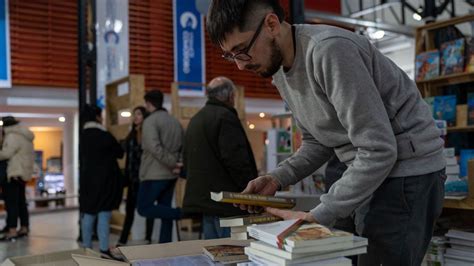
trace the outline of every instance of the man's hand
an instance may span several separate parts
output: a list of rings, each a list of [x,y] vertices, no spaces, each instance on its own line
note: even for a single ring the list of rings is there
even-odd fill
[[[276,208],[267,207],[266,206],[265,211],[275,216],[277,216],[285,220],[297,219],[301,219],[308,222],[317,222],[315,218],[308,212],[295,211],[278,209]]]
[[[261,176],[249,182],[246,188],[241,192],[244,194],[252,194],[269,195],[273,196],[280,187],[280,183],[274,177],[267,175]],[[243,210],[247,210],[251,213],[260,212],[261,210],[259,210],[253,206],[251,206],[240,204],[234,204],[234,206],[239,207]]]
[[[175,175],[179,175],[182,167],[183,167],[183,163],[179,162],[178,162],[175,167],[175,168],[172,169],[172,173]]]

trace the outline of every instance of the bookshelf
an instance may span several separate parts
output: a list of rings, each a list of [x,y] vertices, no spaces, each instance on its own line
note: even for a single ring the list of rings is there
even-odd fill
[[[431,23],[417,28],[415,36],[415,54],[417,55],[423,52],[437,49],[435,45],[436,32],[443,28],[456,25],[469,23],[474,21],[474,14],[458,17],[448,20]],[[463,72],[438,77],[425,80],[421,80],[415,81],[423,97],[429,97],[442,95],[442,87],[452,85],[474,82],[474,72]],[[443,207],[453,209],[474,210],[474,159],[473,161],[469,161],[468,170],[469,193],[466,199],[460,200],[445,199]],[[474,125],[468,125],[466,126],[462,126],[448,127],[448,133],[461,132],[474,132]]]

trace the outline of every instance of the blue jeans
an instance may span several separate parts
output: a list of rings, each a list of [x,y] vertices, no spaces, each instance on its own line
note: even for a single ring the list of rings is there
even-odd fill
[[[92,248],[92,238],[94,227],[95,220],[98,216],[98,224],[97,226],[99,242],[100,250],[103,251],[107,251],[109,248],[109,242],[110,222],[112,211],[102,211],[97,214],[99,215],[94,215],[83,213],[81,224],[82,222],[82,234],[83,246],[86,248]]]
[[[172,208],[171,203],[174,192],[175,180],[148,180],[140,182],[137,206],[137,210],[140,215],[149,218],[162,218],[159,243],[164,243],[171,242],[172,238],[173,219],[180,219],[181,215],[181,210],[178,208]]]
[[[204,238],[207,239],[226,238],[230,237],[230,228],[228,227],[220,227],[219,217],[215,216],[210,216],[204,215],[202,220],[203,226],[203,230]]]

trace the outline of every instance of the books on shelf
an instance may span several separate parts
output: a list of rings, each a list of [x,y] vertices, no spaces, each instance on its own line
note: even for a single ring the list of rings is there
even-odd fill
[[[456,101],[457,103],[456,95],[447,95],[445,96],[436,96],[434,100],[433,107],[433,111],[434,119],[437,120],[446,120],[448,128],[449,127],[455,126],[456,122]]]
[[[467,124],[470,125],[474,125],[474,93],[468,93],[467,96],[467,111],[468,115],[467,116]]]
[[[424,52],[417,55],[415,61],[415,75],[417,81],[425,80],[435,78],[439,76],[440,62],[440,56],[438,50],[434,50],[430,51]]]
[[[441,58],[440,62],[441,70],[441,75],[447,75],[455,73],[459,73],[464,71],[465,43],[465,38],[461,38],[456,40],[444,43],[441,46]]]
[[[220,226],[223,227],[232,227],[232,228],[236,227],[245,226],[245,231],[247,225],[266,223],[278,221],[283,220],[279,217],[275,216],[265,213],[263,214],[254,214],[239,216],[228,217],[224,218],[220,218]]]
[[[209,257],[212,261],[219,262],[229,262],[244,261],[248,260],[247,254],[245,255],[243,246],[231,245],[218,245],[214,246],[207,246],[203,247],[203,253]]]
[[[291,198],[282,198],[271,196],[260,195],[254,194],[245,194],[233,192],[211,192],[211,199],[218,202],[233,203],[239,204],[243,204],[255,206],[271,207],[278,208],[293,208],[295,205],[295,199]]]

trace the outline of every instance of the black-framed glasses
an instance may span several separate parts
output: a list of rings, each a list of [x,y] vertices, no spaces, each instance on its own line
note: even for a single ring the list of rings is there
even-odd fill
[[[266,17],[264,17],[257,28],[252,38],[247,47],[241,50],[234,54],[230,53],[231,52],[225,53],[221,56],[226,60],[231,62],[235,62],[235,60],[244,61],[249,61],[253,58],[248,53],[250,49],[251,49],[257,38],[259,34],[260,33]]]

